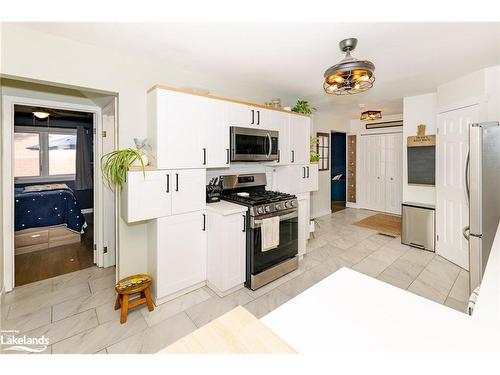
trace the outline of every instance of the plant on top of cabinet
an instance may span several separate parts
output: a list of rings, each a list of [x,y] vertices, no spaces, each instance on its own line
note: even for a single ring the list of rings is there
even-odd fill
[[[117,186],[121,191],[127,180],[127,173],[129,169],[136,161],[140,161],[140,166],[145,178],[145,164],[141,153],[137,150],[130,148],[126,149],[113,151],[102,156],[101,161],[101,169],[104,178],[111,189]]]
[[[293,112],[294,112],[307,115],[311,115],[313,113],[311,112],[316,110],[316,108],[311,107],[308,101],[302,100],[298,100],[294,107],[290,110]]]

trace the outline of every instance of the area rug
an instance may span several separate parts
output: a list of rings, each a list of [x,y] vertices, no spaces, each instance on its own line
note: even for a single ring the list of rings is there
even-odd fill
[[[395,236],[401,236],[401,218],[400,216],[384,214],[375,214],[359,221],[353,223],[353,225],[370,229],[374,230],[386,235]]]

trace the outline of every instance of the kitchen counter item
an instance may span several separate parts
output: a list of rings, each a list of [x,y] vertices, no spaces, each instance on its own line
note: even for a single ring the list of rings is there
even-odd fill
[[[433,205],[413,203],[414,202],[404,202],[402,205],[402,226],[401,243],[418,248],[435,252],[435,209]]]
[[[163,349],[157,354],[166,354],[187,353],[191,354],[204,353],[236,354],[281,353],[296,353],[296,351],[254,316],[241,306],[239,306],[211,322]]]
[[[243,213],[247,211],[247,208],[248,207],[222,200],[218,202],[214,203],[210,203],[206,205],[206,209],[207,211],[211,211],[219,214],[225,216],[237,213]]]

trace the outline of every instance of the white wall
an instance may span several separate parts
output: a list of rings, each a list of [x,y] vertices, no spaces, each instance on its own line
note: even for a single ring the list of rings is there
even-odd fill
[[[193,73],[169,64],[145,60],[139,57],[124,54],[41,32],[15,24],[3,24],[1,36],[1,71],[3,75],[84,88],[91,90],[100,90],[117,94],[119,99],[119,129],[118,140],[120,148],[133,146],[133,137],[146,137],[146,90],[158,82],[174,86],[203,86],[209,88],[213,94],[257,102],[263,102],[275,97],[280,97],[285,106],[296,100],[281,93],[266,91],[266,87],[246,87],[238,86],[223,77],[215,77],[210,75]],[[129,225],[120,219],[119,228],[119,264],[120,276],[147,271],[146,250],[147,246],[146,225],[141,223]]]
[[[417,126],[420,124],[426,124],[426,134],[431,135],[436,134],[437,102],[437,97],[436,93],[430,93],[416,96],[405,97],[403,101],[403,193],[403,202],[407,201],[411,202],[427,204],[435,204],[436,200],[436,188],[433,186],[414,186],[408,185],[407,166],[407,137],[417,135]]]
[[[331,183],[330,170],[319,171],[318,191],[311,193],[311,217],[319,217],[331,213]],[[318,111],[313,115],[311,136],[316,136],[316,132],[321,132],[331,134],[331,131],[345,132],[349,132],[349,123],[343,119],[336,116],[334,112]]]
[[[2,318],[2,311],[3,298],[4,278],[4,266],[3,259],[4,261],[3,242],[3,215],[0,215],[0,322]],[[2,124],[2,106],[0,100],[0,138],[1,140],[3,127]],[[2,174],[0,173],[0,197],[4,196],[2,191],[3,181]],[[2,39],[3,23],[0,22],[0,42]],[[1,168],[2,142],[0,142],[0,170],[1,172]],[[0,72],[1,70],[2,62],[1,64],[3,53],[0,47]],[[3,213],[2,199],[0,199],[0,213]],[[2,90],[2,85],[0,81],[0,94]]]

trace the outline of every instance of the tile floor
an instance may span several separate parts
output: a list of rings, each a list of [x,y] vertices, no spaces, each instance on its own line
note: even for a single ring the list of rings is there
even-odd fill
[[[243,289],[223,298],[218,297],[206,286],[159,306],[151,314],[144,308],[132,311],[126,324],[119,325],[119,311],[114,311],[114,268],[105,269],[91,268],[22,286],[5,295],[2,307],[2,329],[14,329],[29,336],[40,336],[44,334],[50,338],[51,344],[46,353],[153,353],[209,322],[238,305],[242,305],[255,315],[261,317],[339,269],[345,266],[460,311],[465,311],[468,297],[468,272],[432,253],[414,249],[400,244],[400,239],[379,235],[373,230],[352,226],[351,223],[371,215],[372,211],[347,209],[321,218],[314,237],[309,241],[308,250],[297,270],[256,291]]]

